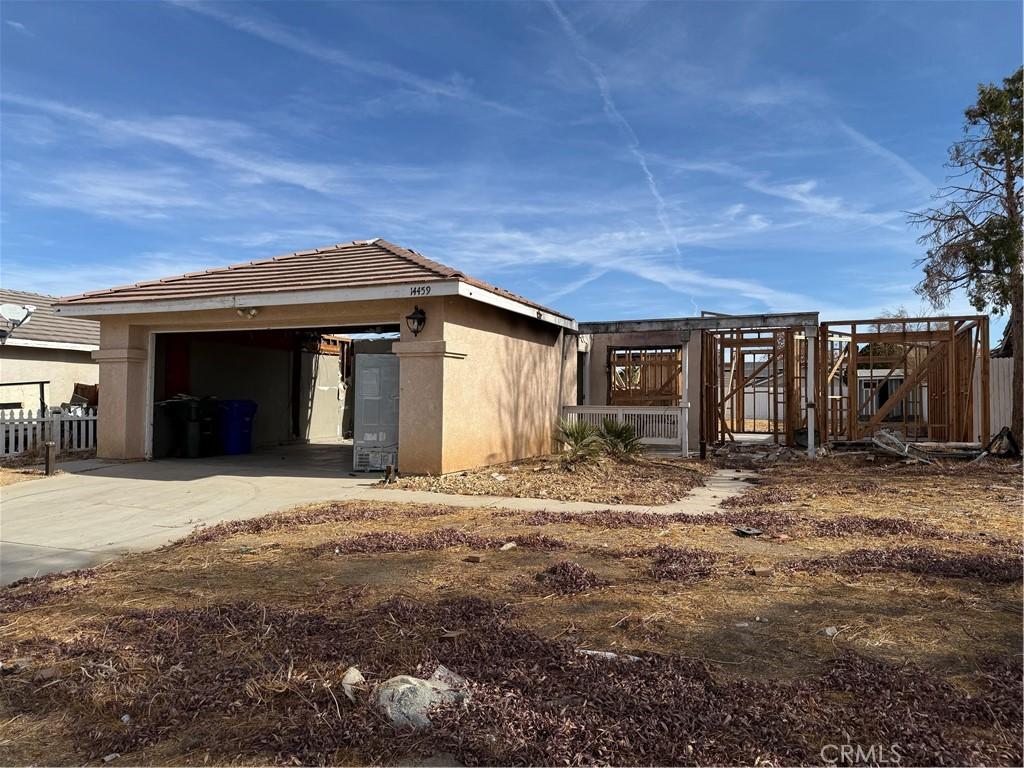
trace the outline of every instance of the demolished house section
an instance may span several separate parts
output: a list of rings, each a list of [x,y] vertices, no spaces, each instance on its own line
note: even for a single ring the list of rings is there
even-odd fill
[[[755,315],[728,315],[706,312],[699,317],[580,323],[577,405],[566,409],[568,419],[598,423],[607,418],[631,423],[649,447],[707,456],[709,449],[768,446],[815,455],[825,446],[832,450],[882,450],[912,459],[931,451],[945,456],[966,452],[976,455],[991,441],[988,318],[984,316],[889,318],[820,322],[817,312]]]

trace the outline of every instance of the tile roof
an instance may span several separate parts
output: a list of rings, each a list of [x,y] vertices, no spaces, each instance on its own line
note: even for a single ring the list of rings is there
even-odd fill
[[[561,317],[567,316],[427,258],[416,252],[393,244],[378,238],[301,251],[260,260],[65,297],[59,300],[60,305],[112,304],[119,302],[155,301],[316,290],[327,287],[340,289],[449,280],[459,280],[479,288]]]
[[[80,344],[98,346],[100,337],[100,324],[95,321],[61,315],[54,312],[53,307],[57,297],[34,293],[4,289],[0,289],[0,304],[32,305],[37,308],[29,320],[15,330],[11,338],[20,342],[39,341],[54,344]]]

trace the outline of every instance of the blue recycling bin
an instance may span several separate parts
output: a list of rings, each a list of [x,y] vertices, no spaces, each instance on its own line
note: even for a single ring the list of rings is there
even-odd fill
[[[253,421],[258,405],[255,401],[247,400],[223,400],[219,402],[220,414],[220,427],[221,449],[223,454],[234,455],[251,453],[252,448],[252,437]]]

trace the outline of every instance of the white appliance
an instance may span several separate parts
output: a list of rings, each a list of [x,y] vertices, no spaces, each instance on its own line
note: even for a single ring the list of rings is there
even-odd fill
[[[390,354],[355,354],[354,426],[353,433],[353,471],[383,471],[389,464],[397,469],[399,416],[399,362],[397,356]]]

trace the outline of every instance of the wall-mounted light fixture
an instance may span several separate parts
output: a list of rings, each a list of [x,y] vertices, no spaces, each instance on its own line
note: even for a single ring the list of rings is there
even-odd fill
[[[410,331],[416,336],[424,330],[426,319],[426,313],[422,308],[415,306],[414,310],[405,318]]]
[[[258,313],[258,309],[255,307],[249,307],[247,308],[239,308],[236,310],[239,317],[251,319],[255,317]]]

